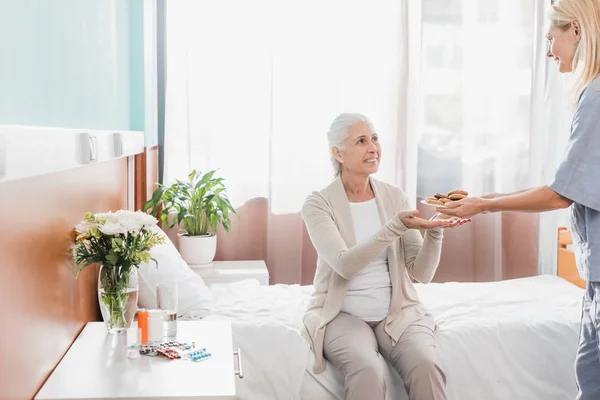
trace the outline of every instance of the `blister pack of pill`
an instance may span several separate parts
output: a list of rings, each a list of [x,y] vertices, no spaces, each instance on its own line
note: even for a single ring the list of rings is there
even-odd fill
[[[166,343],[154,344],[149,344],[142,346],[139,352],[141,355],[152,356],[160,356],[166,359],[170,360],[183,359],[193,361],[195,362],[204,361],[211,358],[212,354],[205,348],[196,348],[195,342],[188,343],[172,342],[164,342]]]
[[[210,359],[213,355],[209,352],[208,352],[206,348],[202,348],[202,349],[192,351],[185,353],[185,357],[191,360],[196,362],[203,361]]]

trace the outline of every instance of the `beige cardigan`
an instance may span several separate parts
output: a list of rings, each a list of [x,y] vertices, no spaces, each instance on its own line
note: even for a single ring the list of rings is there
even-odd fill
[[[337,179],[321,191],[312,193],[302,206],[302,215],[312,242],[318,253],[317,266],[314,281],[314,291],[309,301],[303,320],[302,333],[309,342],[315,356],[314,373],[320,373],[326,370],[323,355],[323,343],[326,326],[340,311],[347,291],[349,280],[386,248],[392,289],[391,305],[387,316],[385,329],[395,344],[408,326],[417,323],[434,329],[433,317],[429,315],[420,301],[410,278],[426,284],[431,281],[439,263],[443,233],[442,229],[431,229],[426,231],[424,241],[418,230],[410,230],[399,220],[397,213],[411,209],[406,194],[399,188],[370,178],[383,228],[366,242],[357,245],[349,203],[341,179]]]

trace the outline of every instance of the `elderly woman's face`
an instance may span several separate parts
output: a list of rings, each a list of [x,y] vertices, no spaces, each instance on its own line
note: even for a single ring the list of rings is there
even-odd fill
[[[381,157],[381,151],[377,133],[373,132],[368,123],[362,122],[358,122],[350,127],[348,131],[349,135],[345,142],[345,149],[336,151],[336,159],[342,163],[344,169],[360,175],[376,173],[378,169]]]

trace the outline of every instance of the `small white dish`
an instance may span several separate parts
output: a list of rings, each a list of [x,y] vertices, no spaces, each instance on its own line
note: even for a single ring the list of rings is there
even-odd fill
[[[425,199],[424,199],[419,203],[432,207],[443,208],[447,208],[446,207],[445,205],[441,205],[431,204],[427,203]]]

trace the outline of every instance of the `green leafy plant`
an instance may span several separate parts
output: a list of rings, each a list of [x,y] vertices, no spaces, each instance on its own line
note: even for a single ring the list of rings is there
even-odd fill
[[[159,184],[152,197],[144,206],[144,211],[150,210],[151,214],[157,218],[160,214],[160,219],[164,226],[172,228],[176,225],[182,226],[188,236],[202,236],[216,233],[218,224],[222,224],[227,233],[231,228],[230,214],[236,214],[235,210],[231,204],[226,194],[226,188],[223,183],[224,179],[214,177],[216,170],[210,171],[203,175],[198,170],[193,170],[188,176],[187,182],[178,180],[170,186]],[[169,216],[172,212],[175,216],[169,226]]]

